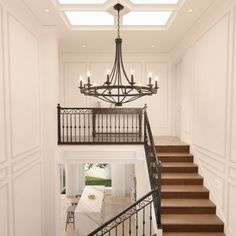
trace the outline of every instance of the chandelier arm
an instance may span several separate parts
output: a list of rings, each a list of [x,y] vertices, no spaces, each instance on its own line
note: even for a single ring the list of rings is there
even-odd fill
[[[112,83],[113,82],[116,70],[117,65],[116,67],[116,65],[118,60],[117,47],[117,41],[116,43],[116,50],[115,59],[112,70],[109,76],[110,80],[109,78],[110,81],[109,82],[111,85]],[[117,40],[118,39],[115,40],[116,42]]]
[[[94,94],[95,95],[91,94],[93,95],[90,94],[89,96],[93,96],[102,100],[106,102],[115,103],[116,103],[115,99],[113,97],[109,97],[109,100],[107,97],[103,96],[101,97]]]
[[[97,97],[100,99],[104,101],[107,101],[112,103],[116,103],[116,102],[113,97],[107,97],[103,96],[101,97]]]
[[[120,52],[121,58],[120,56],[121,60],[120,58],[120,65],[121,63],[123,73],[125,77],[129,84],[131,84],[131,82],[128,77],[125,70],[123,62],[122,51],[122,47],[120,47]]]
[[[131,98],[126,101],[122,102],[125,103],[126,103],[134,101],[144,96],[144,95],[140,96],[136,96]]]

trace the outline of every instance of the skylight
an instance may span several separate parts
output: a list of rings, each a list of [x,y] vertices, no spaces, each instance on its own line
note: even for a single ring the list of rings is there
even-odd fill
[[[57,1],[61,4],[102,4],[106,2],[108,0],[59,0]]]
[[[100,25],[105,26],[114,25],[114,17],[108,13],[103,11],[66,11],[65,13],[68,18],[68,19],[73,26],[96,26]]]
[[[137,4],[176,4],[180,1],[178,0],[131,0],[132,3]]]
[[[136,26],[140,25],[143,26],[165,26],[167,23],[172,13],[171,11],[154,11],[150,12],[132,11],[134,12],[129,12],[129,13],[123,16],[123,25]]]

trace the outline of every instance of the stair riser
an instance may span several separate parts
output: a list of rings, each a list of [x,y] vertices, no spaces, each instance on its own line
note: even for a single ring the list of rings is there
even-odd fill
[[[203,183],[203,179],[163,179],[162,177],[162,184],[165,185],[202,185]]]
[[[181,199],[188,198],[195,199],[193,198],[200,199],[204,199],[209,198],[209,192],[162,192],[161,195],[162,198],[169,199]]]
[[[158,156],[158,159],[163,162],[191,162],[192,164],[193,160],[193,157],[188,156],[190,157],[188,157],[174,156]]]
[[[162,214],[215,214],[216,212],[216,211],[215,207],[162,207],[161,210]]]
[[[198,167],[162,167],[162,173],[198,173]]]
[[[189,153],[190,150],[189,145],[176,146],[172,145],[173,146],[156,146],[156,151],[159,153]]]
[[[166,232],[223,232],[224,228],[224,226],[222,225],[191,225],[179,224],[177,225],[163,225],[163,231]]]

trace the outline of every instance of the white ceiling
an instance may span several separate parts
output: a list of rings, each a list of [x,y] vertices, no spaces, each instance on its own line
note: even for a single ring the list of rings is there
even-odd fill
[[[183,36],[201,16],[216,0],[180,0],[181,5],[175,10],[175,15],[168,27],[164,29],[160,28],[146,28],[142,27],[128,28],[121,28],[121,36],[123,39],[123,51],[126,53],[166,53],[170,52]],[[101,53],[102,52],[107,53],[114,52],[115,43],[114,41],[117,34],[115,29],[96,28],[75,29],[66,23],[64,15],[60,6],[56,4],[56,0],[23,0],[44,26],[57,26],[60,38],[60,51],[65,52]],[[129,0],[125,1],[109,0],[110,8],[115,3],[120,2],[129,5]],[[140,10],[150,9],[150,5],[139,5]],[[103,5],[94,5],[94,9],[100,9],[101,11]],[[75,6],[68,6],[68,10],[74,9]],[[45,9],[49,9],[49,12],[45,12]],[[189,9],[193,9],[190,14]],[[79,6],[82,8],[87,6]],[[163,9],[163,5],[159,7]]]

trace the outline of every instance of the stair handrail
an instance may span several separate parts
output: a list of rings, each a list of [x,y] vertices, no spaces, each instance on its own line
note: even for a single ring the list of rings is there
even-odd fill
[[[129,219],[131,220],[131,217],[146,207],[150,205],[150,216],[149,218],[152,222],[153,217],[152,216],[152,204],[153,202],[154,204],[158,197],[158,189],[153,189],[138,200],[134,203],[118,214],[109,220],[104,223],[100,226],[90,233],[89,232],[88,236],[100,236],[108,233],[113,229],[121,224],[126,220]],[[138,222],[136,222],[136,230],[138,230]],[[144,222],[145,224],[145,219]]]
[[[144,143],[146,158],[148,169],[150,184],[152,189],[157,189],[158,191],[158,195],[157,200],[154,204],[155,213],[156,217],[157,228],[162,230],[161,219],[161,162],[158,158],[156,150],[156,148],[154,140],[152,133],[151,127],[148,116],[146,108],[148,107],[145,104],[144,111]],[[151,162],[150,161],[149,157],[150,153],[155,161],[154,171],[153,172],[153,167]]]

